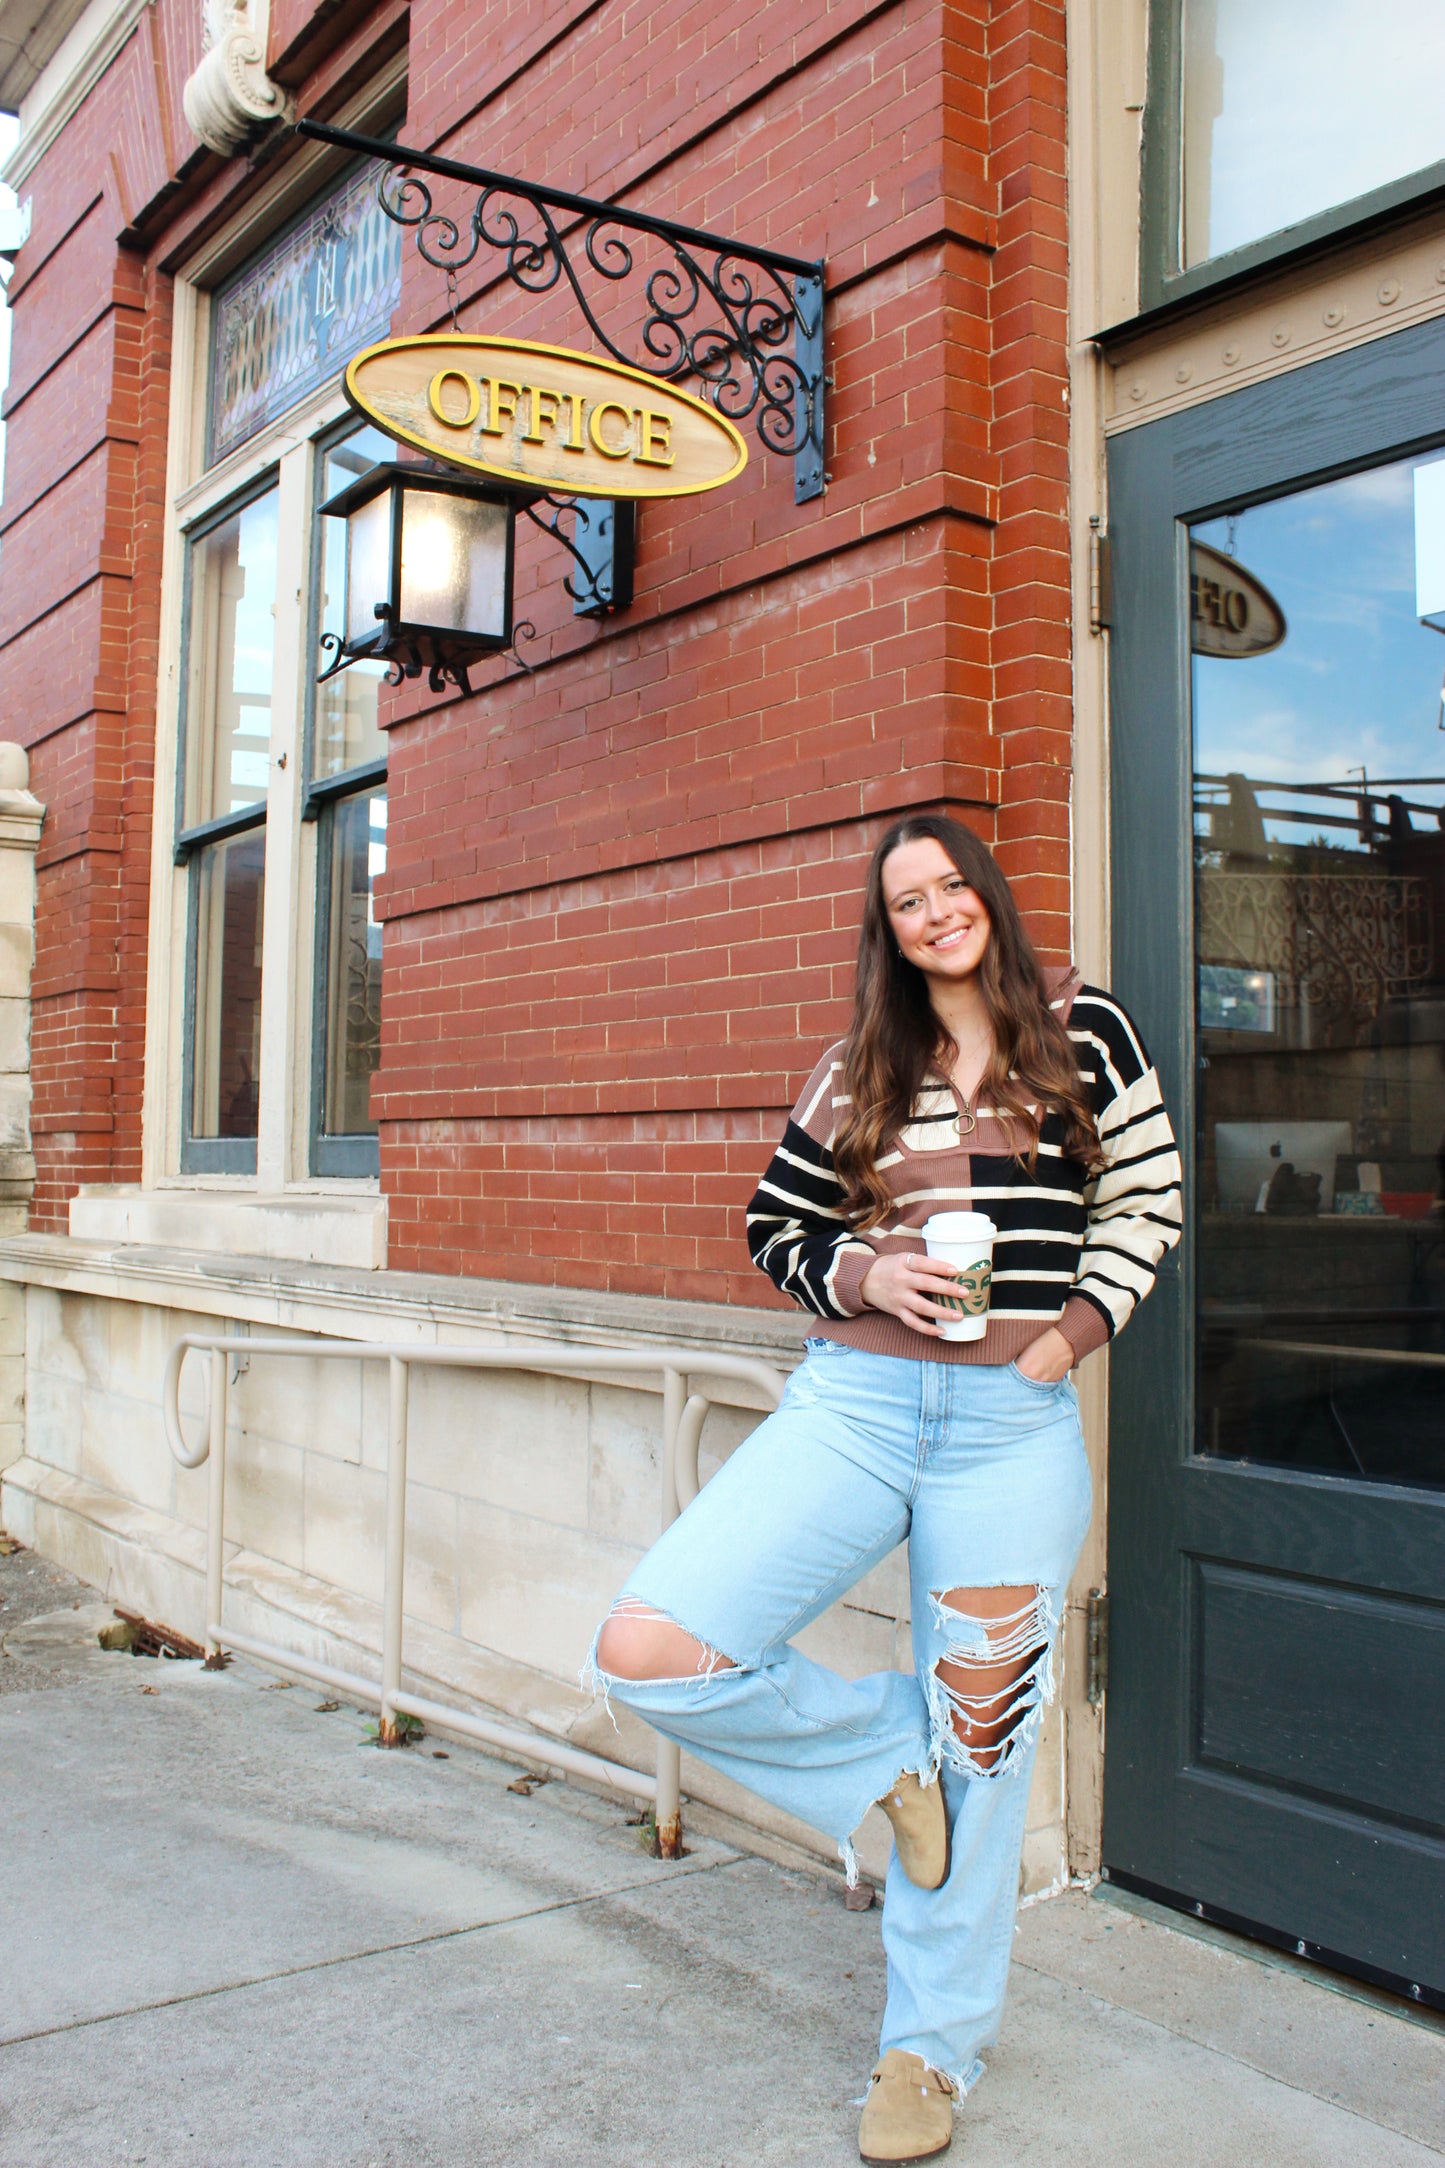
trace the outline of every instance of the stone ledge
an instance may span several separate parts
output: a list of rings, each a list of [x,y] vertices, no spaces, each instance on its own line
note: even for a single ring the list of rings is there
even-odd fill
[[[145,1189],[131,1185],[84,1185],[69,1204],[69,1233],[82,1240],[120,1245],[176,1246],[187,1250],[376,1271],[386,1265],[387,1201],[379,1195],[239,1194],[223,1191]]]
[[[349,1338],[414,1338],[419,1342],[476,1338],[485,1342],[615,1345],[662,1341],[698,1350],[748,1356],[791,1368],[800,1358],[810,1321],[798,1311],[734,1306],[470,1278],[357,1269],[143,1244],[113,1243],[68,1236],[26,1234],[0,1240],[0,1279],[184,1310],[215,1318]],[[738,1387],[739,1405],[753,1405],[747,1388]]]

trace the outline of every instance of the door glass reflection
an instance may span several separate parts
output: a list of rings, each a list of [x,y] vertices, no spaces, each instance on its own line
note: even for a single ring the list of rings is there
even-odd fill
[[[1196,1242],[1199,1317],[1197,1451],[1383,1482],[1445,1485],[1445,633],[1445,516],[1445,458],[1436,451],[1198,525],[1191,536],[1199,1125]]]

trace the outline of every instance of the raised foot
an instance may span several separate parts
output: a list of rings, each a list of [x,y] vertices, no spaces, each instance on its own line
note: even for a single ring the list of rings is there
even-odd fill
[[[947,1876],[949,1861],[949,1829],[940,1779],[925,1787],[916,1775],[902,1775],[879,1803],[891,1824],[900,1868],[912,1883],[925,1890],[936,1890]]]

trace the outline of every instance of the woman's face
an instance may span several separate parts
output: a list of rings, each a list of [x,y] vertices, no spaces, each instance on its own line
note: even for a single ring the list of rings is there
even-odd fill
[[[889,854],[882,867],[882,887],[890,928],[904,958],[936,981],[957,982],[970,977],[979,967],[990,938],[991,924],[987,909],[938,841],[930,837],[902,844]]]

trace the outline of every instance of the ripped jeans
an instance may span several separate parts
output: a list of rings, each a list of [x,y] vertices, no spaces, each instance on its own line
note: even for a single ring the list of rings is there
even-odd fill
[[[694,1675],[637,1681],[599,1671],[594,1651],[584,1678],[728,1776],[836,1839],[852,1873],[852,1835],[873,1803],[907,1770],[942,1782],[951,1828],[951,1870],[938,1891],[917,1889],[891,1860],[882,1925],[889,1984],[880,2048],[913,2050],[965,2092],[983,2070],[978,2054],[997,2037],[1008,1972],[1029,1782],[1043,1704],[1052,1697],[1054,1654],[1064,1593],[1089,1523],[1090,1483],[1072,1382],[1038,1385],[1012,1366],[956,1364],[878,1355],[820,1337],[789,1381],[780,1408],[747,1439],[636,1568],[614,1609],[661,1614],[704,1645]],[[914,1669],[845,1680],[792,1647],[792,1638],[906,1538],[908,1544]],[[1005,1616],[971,1617],[941,1601],[952,1592],[1006,1589],[1028,1599]],[[992,1721],[997,1746],[985,1754],[967,1743],[973,1716]],[[997,1667],[1006,1662],[1010,1685],[1000,1697]],[[970,1665],[987,1691],[969,1693]]]

